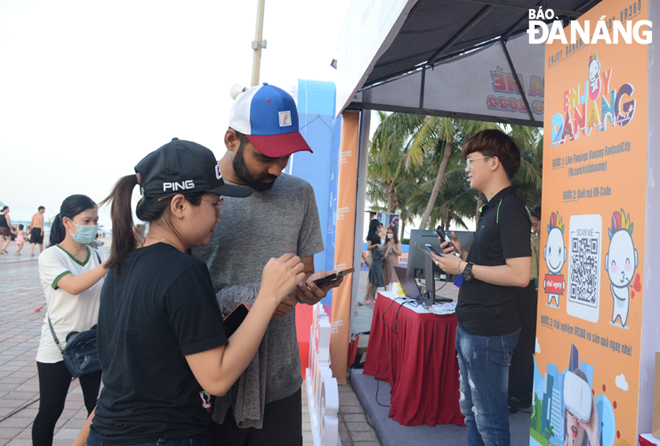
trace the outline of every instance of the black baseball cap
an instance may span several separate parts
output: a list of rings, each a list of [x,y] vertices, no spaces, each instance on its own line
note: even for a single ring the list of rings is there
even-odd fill
[[[224,183],[218,163],[210,149],[193,142],[173,138],[170,142],[144,157],[134,168],[144,196],[150,198],[165,196],[177,193],[188,194],[205,192],[234,197],[246,197],[252,194],[252,188],[239,186]]]

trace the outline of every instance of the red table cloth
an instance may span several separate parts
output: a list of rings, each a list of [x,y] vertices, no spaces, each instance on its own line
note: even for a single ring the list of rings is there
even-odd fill
[[[464,425],[464,416],[460,413],[459,400],[459,370],[455,345],[457,320],[454,314],[440,316],[426,312],[421,314],[405,306],[400,308],[401,300],[394,301],[385,295],[378,293],[378,298],[375,304],[367,351],[367,356],[363,373],[388,382],[391,386],[391,407],[389,416],[402,425],[408,426],[446,424]],[[391,362],[387,368],[391,356]]]

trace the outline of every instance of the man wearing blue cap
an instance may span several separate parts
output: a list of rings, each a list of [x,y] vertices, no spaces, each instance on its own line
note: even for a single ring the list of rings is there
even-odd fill
[[[323,250],[319,219],[313,188],[305,180],[282,173],[293,153],[301,151],[312,151],[299,132],[297,108],[291,95],[276,87],[265,84],[250,89],[237,97],[230,113],[229,128],[225,135],[226,155],[218,162],[226,182],[250,187],[256,192],[246,199],[237,200],[225,198],[222,219],[207,246],[195,250],[193,254],[205,262],[208,266],[221,310],[227,314],[241,302],[251,305],[259,291],[260,272],[271,257],[278,257],[285,253],[294,253],[303,260],[308,282],[299,284],[278,308],[259,349],[251,364],[231,391],[215,401],[211,433],[213,444],[262,445],[302,445],[302,424],[300,359],[296,334],[294,306],[298,303],[314,304],[324,297],[330,287],[339,285],[340,281],[317,287],[312,280],[332,273],[324,271],[314,272],[313,255]]]

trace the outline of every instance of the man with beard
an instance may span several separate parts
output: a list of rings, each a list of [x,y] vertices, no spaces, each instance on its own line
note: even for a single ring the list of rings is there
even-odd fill
[[[193,250],[193,255],[207,263],[222,313],[228,314],[241,302],[251,305],[258,293],[261,271],[270,258],[292,253],[299,256],[305,265],[306,283],[301,282],[278,308],[253,362],[228,394],[215,399],[211,432],[212,444],[263,445],[302,445],[302,423],[300,359],[296,334],[294,306],[299,303],[314,305],[325,296],[330,287],[339,285],[340,281],[317,287],[312,281],[332,271],[314,272],[313,256],[324,249],[313,188],[305,180],[282,173],[293,152],[312,151],[298,130],[298,115],[295,103],[290,95],[277,87],[264,84],[252,88],[238,96],[230,113],[229,126],[224,139],[227,152],[218,163],[225,183],[250,186],[255,192],[249,198],[240,200],[224,197],[222,219],[207,246]]]

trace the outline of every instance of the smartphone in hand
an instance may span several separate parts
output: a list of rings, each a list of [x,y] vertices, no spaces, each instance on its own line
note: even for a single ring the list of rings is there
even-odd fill
[[[443,242],[449,242],[450,246],[454,248],[456,256],[460,256],[456,247],[451,240],[448,239],[446,234],[442,227],[438,226],[436,229],[436,233],[437,233],[442,243]]]
[[[321,278],[314,280],[314,284],[318,286],[328,282],[332,282],[344,276],[353,272],[355,268],[351,268],[345,270],[339,271]]]
[[[249,312],[249,307],[244,303],[239,303],[230,314],[225,317],[223,321],[226,335],[228,339],[232,334],[233,334],[243,321]]]
[[[434,253],[439,256],[443,256],[444,255],[437,250],[430,244],[425,244],[424,246],[429,250],[433,252]]]

